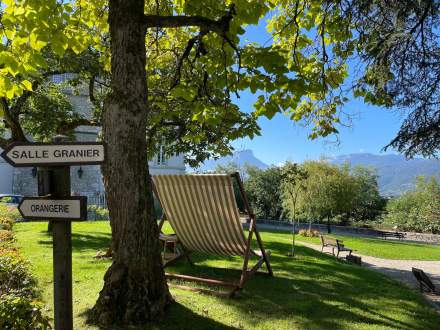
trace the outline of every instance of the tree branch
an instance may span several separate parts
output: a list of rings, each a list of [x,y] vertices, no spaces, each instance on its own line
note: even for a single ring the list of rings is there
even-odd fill
[[[232,3],[227,13],[218,20],[214,20],[201,16],[172,16],[150,15],[145,15],[144,20],[146,28],[173,28],[194,26],[199,27],[203,30],[211,31],[215,32],[220,35],[224,35],[229,29],[230,22],[235,14],[235,7]]]
[[[7,126],[11,131],[11,140],[13,141],[22,142],[26,142],[28,141],[25,135],[19,122],[18,115],[18,114],[12,112],[12,110],[9,106],[8,102],[5,98],[1,98],[1,100],[0,100],[3,110],[5,123]]]
[[[95,127],[100,126],[100,123],[96,121],[85,119],[87,118],[82,118],[69,122],[62,122],[57,129],[57,133],[60,134],[65,134],[70,132],[76,128],[80,126],[93,126]]]
[[[5,139],[1,137],[0,138],[0,148],[5,149],[6,149],[6,148],[12,141],[9,139]]]

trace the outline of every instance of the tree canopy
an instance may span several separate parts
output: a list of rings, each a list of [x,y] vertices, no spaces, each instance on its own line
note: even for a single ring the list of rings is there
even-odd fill
[[[438,79],[439,75],[438,40],[435,27],[439,19],[439,8],[435,1],[394,1],[388,2],[351,0],[327,1],[307,0],[238,1],[171,1],[165,2],[145,1],[146,44],[150,110],[147,131],[151,153],[165,141],[168,153],[185,152],[189,164],[196,165],[211,155],[224,155],[231,151],[231,140],[260,133],[256,120],[260,116],[271,118],[277,113],[285,113],[293,120],[310,126],[309,138],[315,138],[337,132],[345,105],[353,93],[366,101],[390,107],[397,106],[411,110],[398,135],[390,144],[410,156],[416,154],[435,155],[438,147]],[[110,63],[108,17],[108,2],[103,0],[91,2],[82,0],[63,2],[54,0],[40,1],[10,1],[2,1],[1,17],[0,74],[0,96],[3,100],[0,114],[9,123],[7,127],[13,130],[11,123],[20,121],[14,110],[8,112],[5,100],[15,100],[37,88],[36,82],[56,71],[68,69],[52,65],[67,53],[78,54],[92,51],[100,66],[81,70],[84,80],[92,79],[94,87],[97,81],[109,79]],[[245,26],[265,23],[271,38],[264,44],[244,40]],[[238,109],[236,101],[242,91],[251,91],[255,96],[254,109]],[[357,76],[349,77],[354,55],[361,62],[362,72]],[[21,134],[17,129],[12,135],[17,138]],[[94,105],[104,105],[101,98]],[[43,56],[49,51],[53,56]]]

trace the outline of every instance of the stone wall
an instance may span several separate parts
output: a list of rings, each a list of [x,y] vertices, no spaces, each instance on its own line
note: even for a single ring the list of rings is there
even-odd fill
[[[38,196],[37,177],[34,177],[33,168],[31,167],[26,167],[22,168],[14,168],[13,175],[13,193],[25,196]]]

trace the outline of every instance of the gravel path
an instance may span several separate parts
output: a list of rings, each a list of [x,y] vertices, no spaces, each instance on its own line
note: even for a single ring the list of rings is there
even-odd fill
[[[423,270],[432,280],[435,285],[440,289],[440,261],[401,260],[385,259],[362,255],[358,253],[353,253],[362,257],[362,265],[380,272],[386,275],[394,278],[417,290],[419,288],[418,283],[415,279],[411,271],[412,267],[419,268]],[[425,298],[440,312],[440,296],[424,294]],[[321,246],[314,244],[302,242],[298,243],[302,245],[321,252]],[[323,250],[326,252],[327,248]]]

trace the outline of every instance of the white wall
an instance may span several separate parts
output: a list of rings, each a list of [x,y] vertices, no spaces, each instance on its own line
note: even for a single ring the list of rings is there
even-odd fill
[[[153,162],[155,161],[149,161],[149,170],[151,175],[160,174],[185,174],[186,166],[185,168],[184,159],[184,155],[182,154],[180,155],[176,155],[171,157],[167,159],[166,164],[162,165],[158,165]]]

